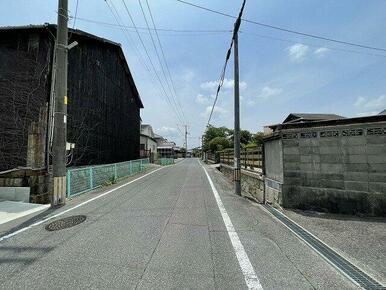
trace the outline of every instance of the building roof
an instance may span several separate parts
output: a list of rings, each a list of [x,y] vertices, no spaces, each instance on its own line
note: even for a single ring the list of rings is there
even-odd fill
[[[287,117],[283,122],[284,123],[295,123],[312,121],[333,120],[340,119],[344,119],[345,117],[334,114],[313,113],[290,113]]]
[[[125,70],[129,78],[129,81],[133,90],[134,95],[137,103],[140,108],[144,108],[143,104],[138,91],[135,84],[122,49],[121,44],[112,41],[104,38],[99,37],[81,30],[68,28],[69,33],[73,34],[101,43],[111,46],[117,49],[119,55],[124,65]],[[45,23],[41,25],[10,26],[0,26],[0,31],[13,31],[11,30],[18,31],[42,31],[47,30],[52,32],[52,30],[56,30],[56,25],[54,24]]]
[[[285,123],[276,125],[275,131],[263,138],[268,139],[279,137],[278,132],[283,129],[297,129],[317,127],[323,127],[340,125],[363,124],[373,123],[386,122],[386,115],[373,115],[371,116],[349,118],[330,120],[316,121],[312,122],[296,123]]]
[[[150,136],[140,133],[140,137],[141,135],[142,137],[147,138],[155,142],[156,144],[157,142],[158,141],[154,138]]]
[[[164,143],[159,145],[158,144],[157,148],[162,149],[171,149],[175,148],[175,144]]]

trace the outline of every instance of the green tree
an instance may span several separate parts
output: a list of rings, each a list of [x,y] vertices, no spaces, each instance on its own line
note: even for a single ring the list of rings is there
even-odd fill
[[[204,135],[203,143],[203,147],[204,151],[206,151],[210,149],[209,146],[210,141],[217,137],[221,137],[226,138],[229,136],[229,129],[225,127],[220,127],[218,128],[210,125],[207,129]]]
[[[247,130],[241,130],[240,133],[240,142],[242,145],[246,145],[251,142],[252,138],[252,133]]]
[[[223,137],[214,137],[209,143],[209,148],[211,152],[214,152],[219,151],[224,149],[232,147],[231,146],[231,144],[227,138]]]
[[[254,134],[253,133],[252,139],[251,141],[256,144],[258,145],[262,145],[263,144],[263,140],[264,134],[263,132],[258,132]]]

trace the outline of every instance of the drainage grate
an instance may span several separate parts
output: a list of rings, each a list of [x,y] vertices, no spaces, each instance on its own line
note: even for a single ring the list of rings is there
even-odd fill
[[[48,231],[55,231],[64,229],[72,227],[77,225],[85,221],[86,220],[86,216],[84,215],[75,215],[77,216],[72,216],[61,219],[55,221],[50,223],[51,224],[46,225],[45,229]]]
[[[369,276],[361,270],[315,237],[281,213],[269,205],[264,205],[264,207],[299,237],[315,250],[321,255],[330,263],[334,266],[350,279],[364,289],[371,290],[375,290],[386,289],[386,287],[383,286],[378,282]]]

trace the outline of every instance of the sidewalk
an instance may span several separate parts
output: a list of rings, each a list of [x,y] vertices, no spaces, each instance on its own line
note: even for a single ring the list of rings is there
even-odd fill
[[[50,206],[49,204],[47,205],[27,203],[22,202],[8,201],[1,201],[0,204],[0,225],[4,224],[13,220],[44,210],[48,209]]]
[[[354,216],[338,215],[334,214],[320,213],[310,211],[290,210],[284,210],[284,213],[290,218],[320,239],[343,256],[384,284],[386,283],[386,218],[365,218]]]

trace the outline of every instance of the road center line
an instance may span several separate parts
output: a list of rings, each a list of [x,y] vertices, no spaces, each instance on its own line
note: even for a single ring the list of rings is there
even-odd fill
[[[258,278],[243,246],[228,214],[223,204],[219,194],[214,185],[205,167],[200,164],[205,172],[215,198],[222,217],[234,250],[246,283],[248,289],[255,289],[264,290]]]
[[[100,198],[109,194],[130,184],[135,182],[148,176],[156,172],[165,168],[167,168],[167,166],[165,166],[157,169],[137,178],[121,185],[113,189],[107,191],[102,194],[99,195],[81,203],[73,207],[51,216],[36,222],[30,225],[20,229],[7,235],[1,236],[0,238],[0,242],[1,242],[19,234],[43,223],[50,220],[63,215],[75,209],[85,205]]]

